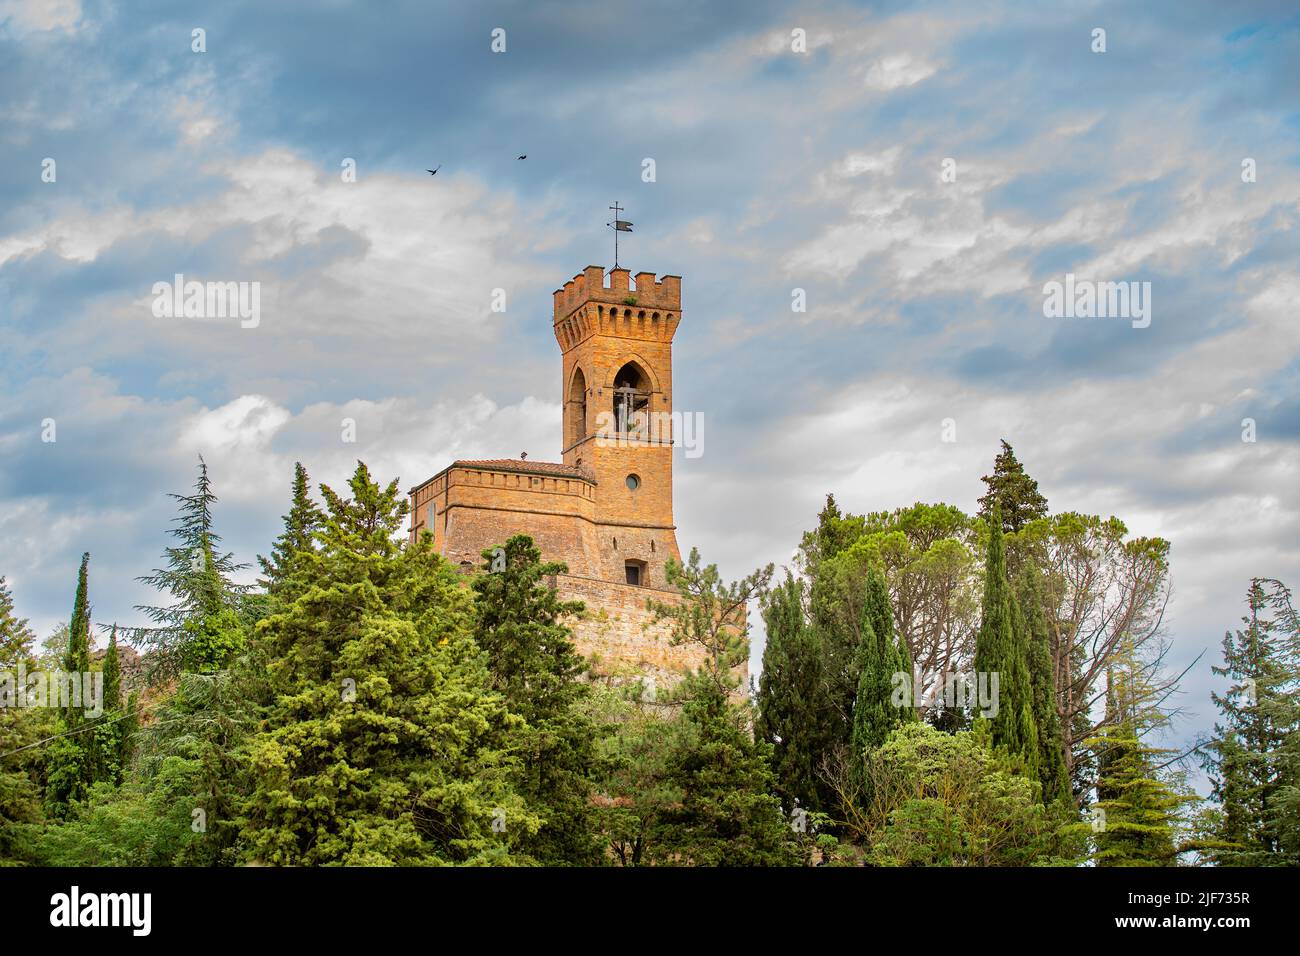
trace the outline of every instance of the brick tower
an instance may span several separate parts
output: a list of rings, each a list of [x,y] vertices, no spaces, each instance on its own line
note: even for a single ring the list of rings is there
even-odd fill
[[[666,559],[680,559],[673,517],[672,458],[672,340],[681,318],[681,277],[638,273],[634,285],[628,270],[589,266],[554,293],[553,330],[562,353],[561,376],[563,418],[559,463],[522,458],[458,460],[410,490],[412,540],[428,532],[436,549],[468,575],[484,570],[483,553],[521,532],[531,536],[547,560],[564,561],[568,571],[552,579],[562,599],[583,601],[585,612],[572,622],[575,644],[592,661],[593,672],[618,678],[653,676],[669,684],[703,661],[701,648],[671,642],[670,628],[649,610],[648,599],[671,604],[680,597],[666,582]]]
[[[664,588],[664,563],[669,556],[680,560],[673,521],[672,452],[672,340],[680,319],[681,279],[670,275],[656,282],[654,273],[637,273],[633,289],[627,269],[613,269],[606,278],[602,266],[589,266],[554,293],[554,332],[562,353],[563,423],[562,457],[564,464],[591,471],[596,478],[595,509],[604,579]]]

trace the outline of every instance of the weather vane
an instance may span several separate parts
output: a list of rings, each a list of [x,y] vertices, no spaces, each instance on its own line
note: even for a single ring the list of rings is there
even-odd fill
[[[633,223],[618,218],[619,214],[625,210],[617,202],[608,208],[615,212],[615,218],[613,222],[606,224],[614,230],[614,249],[615,253],[614,262],[614,268],[618,269],[618,232],[632,232],[632,227]]]

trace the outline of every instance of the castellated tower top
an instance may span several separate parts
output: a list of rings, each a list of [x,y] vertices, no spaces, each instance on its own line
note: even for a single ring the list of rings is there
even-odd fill
[[[654,272],[636,273],[633,281],[629,270],[621,268],[611,269],[607,276],[602,266],[590,265],[554,293],[554,330],[562,351],[567,351],[593,333],[600,333],[670,342],[680,321],[681,297],[681,276],[665,275],[658,281]]]
[[[587,267],[554,293],[554,318],[557,322],[571,314],[574,310],[589,302],[625,306],[628,298],[635,298],[637,307],[676,311],[680,311],[681,276],[665,275],[658,283],[653,272],[636,273],[633,288],[630,284],[631,271],[621,268],[613,269],[606,275],[602,266],[593,265]]]

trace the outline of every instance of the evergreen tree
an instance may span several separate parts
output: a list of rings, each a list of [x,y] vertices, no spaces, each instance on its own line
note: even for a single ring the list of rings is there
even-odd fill
[[[1027,624],[1007,581],[1000,506],[995,500],[989,526],[989,540],[986,560],[984,600],[980,629],[977,635],[974,663],[977,676],[986,675],[990,687],[995,673],[998,679],[996,714],[990,717],[992,742],[1010,755],[1023,759],[1029,770],[1036,765],[1038,753],[1038,736],[1033,720],[1034,699],[1029,678]]]
[[[833,805],[832,793],[823,777],[823,769],[835,743],[835,715],[826,694],[822,665],[822,648],[817,634],[808,622],[803,607],[803,586],[788,573],[785,582],[769,591],[763,602],[766,642],[757,696],[756,735],[771,745],[777,788],[788,811],[798,803],[808,811],[828,811]]]
[[[1030,564],[1023,569],[1020,580],[1020,605],[1023,609],[1028,645],[1028,667],[1033,700],[1033,721],[1038,743],[1037,769],[1042,788],[1042,801],[1049,805],[1057,801],[1074,805],[1066,766],[1060,720],[1056,708],[1056,690],[1050,632],[1045,617],[1037,570]]]
[[[83,553],[80,566],[72,616],[69,626],[69,638],[63,661],[63,669],[77,681],[77,687],[81,687],[81,675],[90,672],[90,609],[88,597],[88,565],[90,554]],[[69,730],[76,730],[84,721],[87,702],[72,699],[75,695],[70,694],[65,709],[65,720]]]
[[[1037,482],[1027,474],[1008,442],[1001,440],[1002,452],[996,457],[993,473],[982,478],[988,490],[979,500],[979,517],[991,524],[996,510],[1000,512],[1000,528],[1005,533],[1019,532],[1031,521],[1046,517],[1049,505],[1039,491]]]
[[[910,655],[906,646],[895,634],[888,590],[883,575],[873,566],[868,574],[864,621],[862,629],[863,637],[858,649],[859,682],[854,704],[854,720],[851,740],[854,765],[862,767],[869,753],[881,745],[896,726],[916,719],[912,696],[912,672]],[[901,685],[895,675],[901,675]]]
[[[293,563],[297,555],[309,553],[314,549],[313,535],[320,528],[323,516],[320,509],[311,497],[309,476],[304,466],[300,462],[295,464],[290,511],[283,518],[284,525],[282,533],[275,541],[269,558],[259,556],[258,561],[263,573],[260,583],[271,594],[277,593],[292,575]]]
[[[587,666],[572,644],[570,631],[562,620],[583,610],[582,602],[560,602],[554,587],[545,586],[545,578],[568,571],[563,563],[544,562],[531,537],[516,534],[501,547],[484,550],[485,573],[476,576],[472,585],[475,595],[475,640],[486,654],[493,688],[504,696],[511,712],[528,722],[518,754],[520,762],[516,788],[543,821],[541,830],[518,843],[518,850],[543,863],[595,864],[602,860],[592,825],[591,798],[597,729],[582,708],[589,689],[582,679]]]
[[[1212,667],[1213,672],[1234,682],[1227,693],[1211,695],[1223,718],[1215,725],[1213,738],[1203,752],[1203,763],[1213,782],[1212,796],[1221,806],[1221,823],[1214,835],[1225,846],[1206,854],[1219,865],[1295,865],[1300,856],[1284,847],[1281,831],[1288,816],[1281,805],[1286,788],[1295,780],[1287,756],[1287,742],[1300,734],[1300,714],[1295,704],[1300,687],[1300,635],[1288,591],[1280,582],[1252,578],[1247,598],[1249,613],[1243,620],[1244,628],[1224,634],[1222,667]]]
[[[1093,812],[1103,814],[1094,839],[1096,847],[1094,858],[1098,866],[1177,866],[1176,830],[1180,807],[1191,799],[1175,792],[1155,769],[1155,758],[1167,752],[1142,743],[1130,722],[1121,721],[1105,728],[1097,741],[1101,750],[1097,797]]]
[[[59,725],[59,736],[48,745],[45,767],[45,801],[51,815],[60,818],[66,815],[72,803],[84,798],[101,769],[97,744],[92,728],[88,728],[86,713],[92,702],[83,699],[83,675],[90,672],[89,652],[91,615],[88,594],[88,571],[89,553],[83,553],[80,565],[72,615],[68,628],[68,638],[62,661],[61,690],[67,694]]]
[[[395,480],[382,488],[358,462],[348,500],[322,485],[327,512],[315,552],[294,559],[292,588],[301,596],[258,624],[256,653],[265,664],[268,707],[258,732],[248,744],[252,790],[243,808],[245,852],[250,860],[281,865],[404,865],[509,862],[513,841],[525,841],[541,824],[511,787],[519,768],[512,754],[521,744],[521,719],[509,713],[501,696],[493,691],[484,656],[473,640],[473,607],[459,574],[432,550],[428,537],[404,547],[398,540],[409,507]]]
[[[715,682],[727,693],[733,692],[742,683],[735,671],[749,659],[748,604],[766,592],[774,568],[770,564],[743,579],[727,584],[722,580],[716,565],[701,566],[698,550],[693,548],[685,564],[669,558],[665,570],[668,585],[680,593],[680,599],[672,603],[649,599],[646,606],[659,622],[669,622],[672,645],[692,644],[704,652],[704,662],[698,672],[702,677]]]
[[[4,577],[0,577],[0,867],[28,861],[32,850],[30,834],[42,819],[39,785],[39,748],[31,746],[43,736],[40,715],[21,705],[18,675],[20,667],[29,672],[36,670],[37,665],[33,652],[35,637],[26,620],[17,617],[11,592]]]
[[[660,832],[661,861],[704,866],[797,866],[801,858],[793,827],[783,816],[780,802],[775,793],[776,780],[770,768],[771,747],[763,741],[754,741],[748,729],[748,710],[731,703],[722,684],[705,674],[689,677],[682,714],[683,733],[675,738],[677,745],[669,758],[667,778],[681,794],[681,799],[663,811]]]
[[[154,625],[131,630],[127,639],[149,650],[151,680],[166,683],[185,671],[212,673],[226,666],[243,645],[245,625],[240,612],[241,599],[251,586],[234,584],[230,576],[248,566],[234,563],[232,554],[217,551],[221,538],[214,529],[213,506],[217,502],[205,462],[200,458],[195,490],[191,495],[170,494],[180,505],[176,526],[169,532],[177,542],[164,550],[165,567],[139,579],[176,600],[169,606],[138,606]]]

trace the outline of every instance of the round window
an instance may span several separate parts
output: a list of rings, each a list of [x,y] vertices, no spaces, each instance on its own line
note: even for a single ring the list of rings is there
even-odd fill
[[[641,481],[638,475],[633,474],[629,474],[626,479],[626,484],[629,490],[635,491],[640,487]]]

